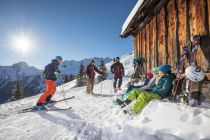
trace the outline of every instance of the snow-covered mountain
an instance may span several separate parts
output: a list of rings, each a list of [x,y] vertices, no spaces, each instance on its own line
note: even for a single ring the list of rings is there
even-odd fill
[[[79,71],[80,66],[81,62],[85,67],[92,61],[90,60],[95,60],[96,64],[96,66],[99,66],[100,65],[102,60],[104,61],[104,65],[105,64],[109,62],[113,60],[112,59],[108,57],[104,58],[103,58],[93,57],[95,58],[86,59],[80,60],[82,61],[77,61],[73,60],[69,61],[67,60],[63,62],[62,63],[59,67],[62,73],[65,74],[72,74],[76,75]]]
[[[36,102],[40,95],[27,98],[17,101],[0,105],[0,139],[9,140],[13,139],[20,140],[35,139],[44,140],[48,139],[53,140],[62,140],[66,139],[71,140],[148,140],[210,140],[210,111],[209,107],[203,108],[202,106],[196,107],[191,107],[184,104],[179,104],[168,101],[161,101],[155,100],[150,102],[143,110],[140,114],[126,115],[123,113],[121,107],[112,102],[116,98],[117,94],[113,93],[112,84],[112,79],[107,79],[101,83],[97,83],[94,88],[95,95],[84,94],[86,87],[75,87],[76,83],[76,80],[63,85],[65,92],[65,96],[68,97],[75,96],[75,98],[67,101],[58,103],[51,108],[66,108],[71,105],[72,110],[58,111],[50,111],[30,112],[21,114],[17,114],[24,108],[32,107]],[[131,75],[133,71],[132,62],[132,54],[121,56],[121,62],[124,64],[126,75],[123,79],[122,89],[124,93],[127,88],[126,83],[130,80],[127,76]],[[57,100],[63,99],[63,95],[60,92],[60,87],[57,87],[57,92],[53,99]],[[105,66],[109,67],[112,63],[112,61]]]
[[[41,74],[41,70],[38,69],[32,66],[28,66],[25,62],[18,62],[20,63],[16,63],[11,66],[0,66],[0,78],[9,80],[10,81],[14,81],[18,79],[21,79],[21,77],[25,77],[32,76],[40,75]]]
[[[11,66],[0,66],[0,103],[7,101],[12,95],[12,89],[13,91],[15,84],[16,86],[16,80],[19,80],[22,88],[24,91],[26,97],[29,96],[34,95],[41,90],[36,87],[39,85],[41,79],[41,75],[42,71],[37,69],[37,68],[30,66],[29,66],[24,62],[20,62],[15,64],[14,64]]]
[[[15,64],[11,66],[0,66],[0,103],[6,102],[12,95],[12,91],[14,88],[17,79],[20,80],[21,85],[24,91],[24,96],[28,97],[29,96],[35,95],[43,91],[45,87],[44,78],[43,80],[42,71],[32,66],[27,66],[29,65],[24,62],[20,62]],[[95,60],[97,66],[100,65],[102,60],[103,60],[105,64],[111,61],[113,59],[106,57],[108,58],[103,58],[93,57],[95,58],[85,59],[78,61],[73,60],[69,61],[67,60],[62,63],[59,67],[62,73],[62,76],[58,78],[58,83],[62,83],[64,79],[65,75],[69,75],[72,74],[76,75],[78,73],[81,62],[85,67],[89,64],[91,60]]]

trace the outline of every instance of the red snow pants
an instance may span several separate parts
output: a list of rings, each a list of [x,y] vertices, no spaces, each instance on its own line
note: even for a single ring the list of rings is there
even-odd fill
[[[46,91],[42,94],[37,103],[39,104],[43,104],[48,96],[53,96],[55,93],[56,89],[56,85],[55,81],[51,80],[47,80],[45,81],[46,83]]]

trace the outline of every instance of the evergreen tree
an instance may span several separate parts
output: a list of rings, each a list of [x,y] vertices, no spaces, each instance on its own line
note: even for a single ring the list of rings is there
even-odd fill
[[[101,64],[99,67],[99,70],[103,72],[103,75],[99,75],[98,78],[99,82],[100,82],[104,80],[108,77],[107,70],[106,66],[105,65],[103,60],[102,59]]]
[[[17,79],[16,84],[13,91],[12,92],[12,99],[13,101],[18,100],[24,98],[24,96],[23,89],[21,87],[19,79],[18,81]]]
[[[86,74],[84,65],[81,63],[80,66],[79,72],[77,76],[77,84],[80,88],[80,86],[85,86],[87,82],[86,78]]]
[[[69,75],[65,75],[64,79],[64,83],[68,83],[70,80],[69,79]]]
[[[71,81],[75,79],[75,75],[71,74],[69,78],[70,82]]]

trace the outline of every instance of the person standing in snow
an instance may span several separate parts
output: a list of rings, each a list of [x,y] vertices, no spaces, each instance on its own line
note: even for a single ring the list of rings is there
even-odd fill
[[[160,79],[157,85],[153,87],[152,88],[145,91],[143,90],[133,90],[131,94],[128,95],[126,100],[121,102],[120,105],[123,108],[127,105],[131,103],[132,101],[136,99],[136,103],[133,104],[131,110],[132,111],[136,113],[137,113],[141,112],[144,107],[152,100],[155,99],[159,99],[159,100],[164,98],[168,96],[172,87],[172,84],[173,78],[169,73],[168,75],[169,70],[170,72],[171,66],[167,65],[163,65],[159,67],[159,71],[158,71],[160,78]],[[130,108],[128,108],[123,111],[126,113],[130,111]]]
[[[117,87],[116,89],[117,82],[118,80],[118,89],[121,90],[122,81],[124,74],[124,68],[122,63],[120,63],[120,58],[118,57],[116,57],[115,61],[116,61],[113,65],[112,63],[111,70],[112,73],[114,78],[113,88],[114,86],[114,91],[117,92]]]
[[[88,65],[86,69],[87,79],[87,86],[86,93],[90,94],[89,93],[95,94],[93,92],[93,91],[95,79],[95,71],[98,73],[103,75],[103,72],[98,70],[99,69],[95,66],[95,62],[93,59],[89,65]]]
[[[55,101],[51,100],[51,99],[54,94],[55,94],[56,90],[56,82],[57,78],[55,74],[55,72],[60,73],[61,73],[59,69],[58,68],[59,64],[61,64],[63,60],[61,56],[56,56],[56,58],[52,60],[52,62],[50,64],[46,65],[43,73],[44,77],[46,81],[45,80],[46,85],[46,89],[45,91],[38,100],[37,105],[36,103],[35,109],[39,110],[44,109],[44,104],[52,103]]]

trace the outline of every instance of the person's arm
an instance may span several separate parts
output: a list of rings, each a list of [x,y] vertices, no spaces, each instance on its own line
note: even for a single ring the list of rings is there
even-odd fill
[[[113,73],[114,73],[113,67],[114,69],[114,64],[112,64],[110,69],[112,74]]]
[[[87,66],[86,71],[87,76],[89,72],[89,66]]]
[[[123,64],[121,64],[123,76],[125,76],[124,69],[124,68]]]
[[[104,73],[100,71],[99,71],[97,67],[94,65],[94,69],[97,73],[102,74]]]
[[[139,89],[144,90],[149,89],[155,86],[156,78],[157,77],[153,77],[149,82],[149,83],[141,88]]]

